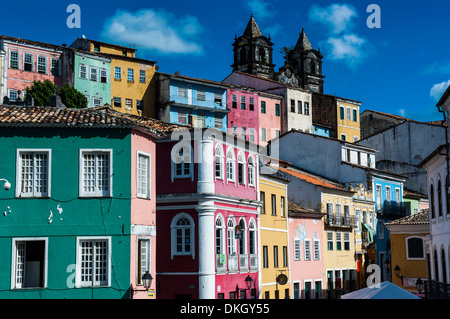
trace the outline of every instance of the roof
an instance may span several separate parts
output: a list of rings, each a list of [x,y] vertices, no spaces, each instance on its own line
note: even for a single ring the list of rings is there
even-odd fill
[[[36,41],[29,40],[20,38],[12,37],[10,36],[0,35],[0,40],[6,40],[20,43],[29,45],[33,45],[38,46],[50,48],[56,50],[61,50],[65,49],[65,47],[57,45],[47,43]]]
[[[449,85],[439,101],[438,102],[436,106],[439,107],[443,105],[446,101],[450,95],[450,87]]]
[[[306,208],[292,201],[288,201],[288,213],[289,217],[307,217],[320,219],[321,218],[326,214],[318,212],[312,209]]]
[[[178,74],[172,74],[160,72],[157,72],[157,74],[159,74],[167,76],[173,78],[177,78],[181,80],[193,81],[198,82],[202,82],[202,83],[214,85],[219,86],[225,88],[234,87],[232,86],[236,87],[236,85],[229,84],[227,83],[219,82],[211,80],[196,78],[186,76]]]
[[[295,47],[295,49],[302,50],[311,50],[313,49],[311,44],[304,30],[304,28],[302,28],[302,33],[301,31],[300,36],[297,43]]]
[[[400,287],[396,285],[389,281],[386,281],[379,284],[379,286],[375,288],[372,286],[342,295],[340,299],[403,299],[420,299],[419,297]]]
[[[440,152],[446,149],[446,145],[444,144],[438,147],[428,156],[421,162],[416,166],[421,167],[422,167],[435,156],[438,154],[444,156],[446,156]]]
[[[328,180],[322,177],[305,172],[298,169],[294,169],[291,167],[288,168],[280,167],[278,169],[283,172],[287,174],[297,178],[314,185],[331,189],[341,190],[344,191],[348,191],[348,190],[344,188],[344,185]]]
[[[429,224],[429,212],[427,209],[426,211],[415,214],[401,218],[385,224],[386,225],[425,225]]]
[[[127,49],[128,50],[137,51],[137,49],[132,48],[120,45],[113,44],[99,41],[90,39],[82,38],[78,38],[76,39],[87,41],[88,43],[88,41],[97,43],[106,45],[111,46]]]
[[[113,110],[106,106],[92,108],[78,109],[47,107],[29,107],[7,106],[0,106],[0,127],[48,127],[71,128],[141,128],[157,136],[164,136],[181,127],[180,125],[172,124],[148,118],[135,116],[121,113]]]
[[[256,37],[261,37],[262,35],[262,34],[253,16],[253,12],[249,21],[243,35],[246,36],[253,38]]]

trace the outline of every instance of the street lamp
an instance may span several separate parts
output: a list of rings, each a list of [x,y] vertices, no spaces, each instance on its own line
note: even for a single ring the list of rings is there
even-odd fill
[[[386,260],[384,263],[384,265],[388,272],[390,269],[390,261],[391,260],[387,259]]]
[[[248,290],[249,289],[251,288],[253,283],[253,279],[248,275],[245,280],[245,284]]]
[[[401,274],[401,269],[397,264],[395,268],[394,269],[394,270],[396,277],[401,279],[401,282],[403,286],[403,276]]]
[[[153,278],[149,272],[148,269],[142,277],[141,277],[144,289],[142,290],[134,289],[132,285],[131,284],[130,291],[130,296],[132,300],[135,292],[140,291],[146,291],[150,288]]]
[[[422,278],[418,278],[418,280],[416,282],[416,286],[419,294],[421,293],[424,287],[424,282],[420,279]]]

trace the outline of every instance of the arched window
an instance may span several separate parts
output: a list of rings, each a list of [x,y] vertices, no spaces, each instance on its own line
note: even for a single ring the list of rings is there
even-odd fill
[[[195,258],[194,246],[195,228],[194,222],[191,216],[184,213],[182,213],[175,216],[172,221],[171,226],[171,258],[177,255],[192,255],[193,258]]]
[[[430,189],[430,208],[431,218],[434,219],[435,217],[435,204],[434,189],[433,184],[431,184]]]
[[[255,255],[257,250],[256,245],[256,229],[254,220],[250,220],[249,227],[249,254],[251,255]]]
[[[442,274],[443,278],[442,282],[446,284],[447,282],[447,275],[446,260],[444,248],[442,248],[441,251],[441,258]]]
[[[266,53],[264,48],[260,48],[259,51],[259,58],[261,63],[265,63],[267,62]]]
[[[246,180],[245,175],[246,170],[245,167],[245,158],[243,153],[241,151],[238,156],[238,183],[242,185],[245,185]]]
[[[244,46],[244,48],[241,48],[240,51],[240,63],[245,63],[247,60],[247,50]]]
[[[227,152],[227,180],[233,182],[235,181],[235,160],[234,153],[232,149],[229,149]]]
[[[438,201],[438,217],[441,217],[443,214],[443,208],[442,193],[442,189],[441,180],[439,180],[438,183],[437,191]]]
[[[236,254],[235,233],[235,224],[233,218],[229,218],[227,224],[227,249],[228,255],[234,255]]]
[[[239,224],[241,231],[241,237],[239,241],[239,254],[246,254],[247,252],[246,233],[246,229],[245,220],[242,218],[239,223]]]
[[[248,185],[251,186],[255,186],[255,175],[256,177],[255,168],[254,160],[253,156],[249,156],[248,159]]]
[[[217,145],[215,149],[215,177],[218,179],[223,179],[223,154],[221,145]]]
[[[434,258],[434,279],[435,281],[439,281],[439,272],[438,259],[438,255],[436,249],[435,249],[433,254]]]
[[[223,220],[221,216],[218,216],[215,223],[216,227],[216,237],[215,235],[216,243],[216,254],[224,254],[224,244],[223,246],[224,240],[224,224]]]
[[[424,246],[423,239],[422,239],[418,237],[411,237],[406,239],[407,243],[407,259],[423,259],[425,258],[424,251]]]

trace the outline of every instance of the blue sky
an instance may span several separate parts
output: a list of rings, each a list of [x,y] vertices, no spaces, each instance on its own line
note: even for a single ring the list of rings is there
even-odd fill
[[[300,0],[188,1],[155,0],[147,1],[87,1],[81,0],[59,1],[33,1],[25,0],[20,2],[8,1],[2,4],[2,18],[0,22],[0,34],[56,44],[70,44],[78,37],[84,35],[88,38],[129,46],[136,46],[138,57],[156,61],[160,71],[170,73],[177,71],[186,76],[220,81],[230,74],[233,61],[232,45],[235,35],[242,35],[252,12],[264,36],[270,34],[274,47],[273,56],[277,71],[283,64],[282,46],[294,46],[303,26],[314,48],[319,48],[324,53],[323,72],[325,76],[325,93],[362,101],[362,110],[368,109],[391,113],[422,121],[440,120],[442,116],[435,107],[437,100],[450,83],[450,62],[449,47],[450,21],[448,17],[450,3],[442,0],[411,1],[352,0],[344,1]],[[81,10],[81,29],[71,29],[67,27],[66,21],[70,14],[66,11],[68,4],[78,4]],[[369,4],[378,4],[381,14],[381,29],[369,29],[365,20],[371,15],[366,10]]]

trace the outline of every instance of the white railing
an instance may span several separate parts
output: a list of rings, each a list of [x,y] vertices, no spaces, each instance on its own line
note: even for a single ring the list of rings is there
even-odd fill
[[[236,255],[228,255],[228,271],[231,272],[237,272],[238,270],[238,256]]]
[[[239,257],[239,268],[240,272],[247,272],[249,268],[248,267],[248,255],[246,254],[240,254]]]
[[[224,258],[217,254],[216,257],[216,272],[219,273],[225,273],[227,270],[226,265],[227,267],[227,259],[225,254],[224,257]]]
[[[253,270],[258,270],[258,255],[256,254],[251,254],[250,257],[250,270],[255,271]]]

